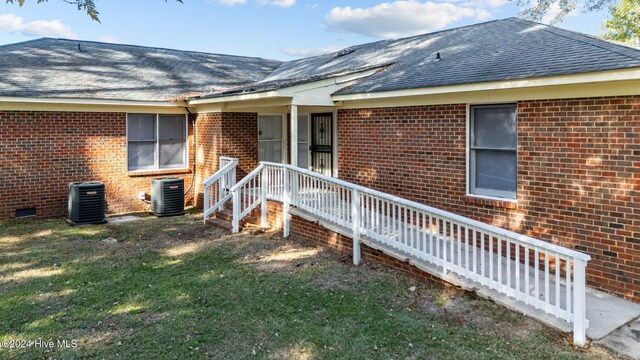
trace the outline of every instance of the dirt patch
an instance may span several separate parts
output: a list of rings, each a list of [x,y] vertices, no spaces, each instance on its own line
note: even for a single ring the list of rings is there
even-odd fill
[[[263,271],[274,273],[290,273],[300,269],[305,269],[316,265],[320,259],[318,256],[322,249],[305,248],[289,245],[285,245],[274,250],[271,254],[253,255],[247,255],[244,260],[245,263],[248,263]]]

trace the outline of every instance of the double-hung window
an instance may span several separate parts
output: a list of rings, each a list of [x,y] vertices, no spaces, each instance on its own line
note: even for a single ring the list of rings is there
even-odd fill
[[[469,152],[469,194],[474,195],[508,199],[517,199],[517,120],[515,104],[504,104],[502,105],[482,105],[470,107]]]
[[[128,171],[174,169],[187,167],[187,123],[185,115],[144,114],[129,114],[127,118]]]

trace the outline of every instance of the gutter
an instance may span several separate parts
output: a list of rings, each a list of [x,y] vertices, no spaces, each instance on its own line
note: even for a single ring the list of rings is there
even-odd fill
[[[134,106],[157,107],[169,107],[173,108],[178,107],[185,106],[186,102],[154,101],[144,101],[109,99],[98,99],[76,98],[44,98],[22,97],[16,97],[0,96],[0,102],[23,103],[57,104],[86,105],[98,105],[121,106]]]
[[[533,78],[517,79],[476,83],[405,89],[392,90],[388,91],[355,93],[351,94],[335,94],[331,97],[336,101],[347,101],[391,98],[413,96],[447,94],[466,92],[475,92],[479,91],[530,88],[540,87],[582,84],[599,83],[640,79],[640,68],[626,69],[576,74]]]

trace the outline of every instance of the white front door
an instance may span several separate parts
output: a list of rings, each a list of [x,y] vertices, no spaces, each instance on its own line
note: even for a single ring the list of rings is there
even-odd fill
[[[279,163],[283,162],[283,115],[258,115],[258,160]]]

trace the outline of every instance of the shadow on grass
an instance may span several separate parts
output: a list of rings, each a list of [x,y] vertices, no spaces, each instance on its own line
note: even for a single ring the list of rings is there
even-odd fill
[[[502,358],[522,357],[526,358],[579,357],[595,355],[572,352],[554,332],[484,300],[474,299],[432,284],[425,284],[385,268],[367,265],[355,268],[337,254],[297,244],[273,235],[228,235],[202,224],[195,215],[165,219],[150,218],[139,222],[119,225],[71,228],[59,221],[7,226],[0,237],[0,290],[0,340],[21,339],[78,340],[78,347],[73,349],[12,349],[13,358],[53,357],[58,358],[109,358],[118,355],[125,358],[246,358],[252,356],[282,358]],[[114,245],[99,241],[107,236],[121,240]],[[410,285],[419,285],[416,292],[406,291]],[[436,302],[436,311],[424,305]],[[39,276],[19,276],[27,271]]]

